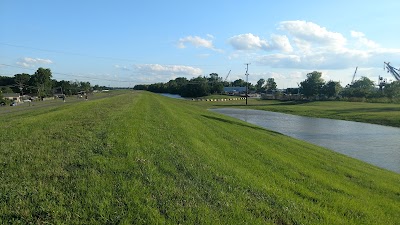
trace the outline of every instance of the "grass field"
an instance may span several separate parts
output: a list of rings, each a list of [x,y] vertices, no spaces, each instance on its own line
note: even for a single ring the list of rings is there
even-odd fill
[[[205,103],[177,100],[145,92],[122,92],[105,97],[62,104],[56,104],[12,112],[0,113],[0,224],[279,224],[400,224],[400,174],[384,170],[337,153],[206,110]]]
[[[247,107],[245,104],[245,100],[221,102],[207,102],[197,103],[207,107],[245,107],[255,109],[272,111],[312,117],[317,117],[335,119],[363,122],[384,125],[396,127],[400,127],[400,104],[382,103],[351,102],[339,101],[326,101],[304,102],[266,100],[262,100],[249,98]]]

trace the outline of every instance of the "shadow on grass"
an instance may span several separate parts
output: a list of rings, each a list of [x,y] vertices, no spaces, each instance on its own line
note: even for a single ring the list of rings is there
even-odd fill
[[[204,117],[208,119],[210,119],[222,122],[231,124],[236,125],[253,129],[263,131],[267,131],[271,133],[279,135],[283,135],[281,133],[265,129],[264,128],[250,125],[248,125],[244,123],[234,121],[221,118],[207,115],[201,115]]]

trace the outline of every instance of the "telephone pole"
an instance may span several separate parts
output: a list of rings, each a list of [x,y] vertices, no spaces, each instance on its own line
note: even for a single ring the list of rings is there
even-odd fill
[[[246,77],[246,106],[248,103],[248,74],[249,76],[248,71],[248,67],[250,63],[245,63],[246,67],[246,75],[245,73]]]

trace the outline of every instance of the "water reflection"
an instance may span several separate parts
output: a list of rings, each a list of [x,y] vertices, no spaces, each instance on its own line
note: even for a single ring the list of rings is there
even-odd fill
[[[177,94],[162,93],[160,93],[160,95],[167,97],[178,99],[186,99]]]
[[[396,128],[371,124],[347,121],[305,117],[258,110],[242,109],[225,108],[221,109],[212,109],[212,111],[220,113],[240,119],[250,123],[255,124],[274,131],[321,146],[328,148],[341,153],[396,172],[400,173],[400,128]]]

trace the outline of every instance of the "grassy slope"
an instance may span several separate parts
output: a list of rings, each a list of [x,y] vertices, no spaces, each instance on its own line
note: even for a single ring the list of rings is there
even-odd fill
[[[234,224],[242,223],[320,224],[399,224],[400,200],[400,175],[354,160],[333,152],[211,112],[183,101],[171,99],[152,94],[136,92],[108,98],[60,106],[50,110],[40,109],[15,116],[7,115],[0,117],[0,223],[7,223],[101,223],[191,223]]]

